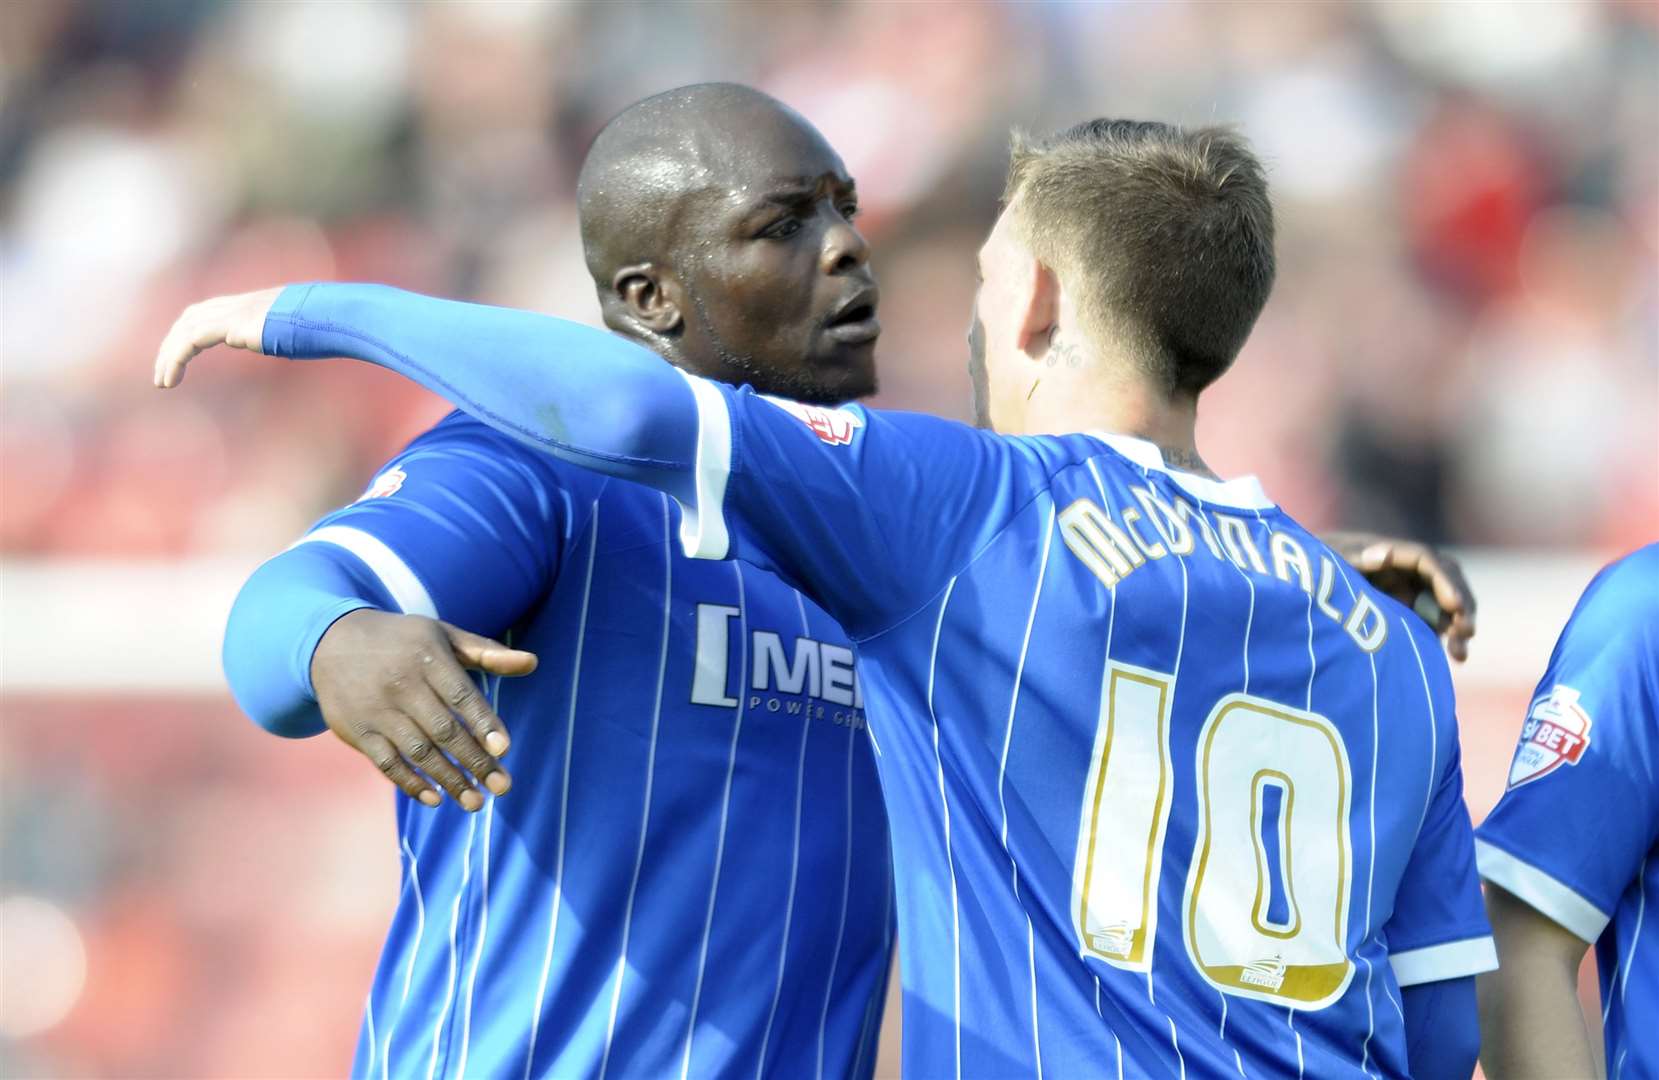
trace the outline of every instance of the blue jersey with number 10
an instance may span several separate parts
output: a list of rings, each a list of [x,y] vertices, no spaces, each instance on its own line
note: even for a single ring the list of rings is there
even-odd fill
[[[857,643],[895,845],[905,999],[905,1068],[914,1075],[1406,1075],[1400,986],[1460,977],[1496,966],[1475,872],[1448,669],[1430,629],[1379,593],[1267,499],[1253,479],[1222,483],[1168,470],[1150,443],[1110,436],[1007,438],[918,415],[800,406],[692,379],[699,415],[697,511],[682,539],[701,556],[739,558],[775,571],[824,604]]]
[[[1369,588],[1249,481],[1215,482],[1169,470],[1151,444],[1108,436],[1006,438],[926,416],[783,402],[680,374],[639,346],[571,323],[359,286],[308,286],[285,291],[265,321],[264,351],[297,356],[351,355],[384,364],[440,389],[482,419],[569,462],[660,487],[681,503],[680,542],[695,557],[740,559],[775,573],[817,601],[858,646],[860,678],[893,836],[905,1000],[905,1065],[908,1076],[1400,1076],[1409,1069],[1400,986],[1457,980],[1496,966],[1475,872],[1448,669],[1431,632],[1404,609]]]

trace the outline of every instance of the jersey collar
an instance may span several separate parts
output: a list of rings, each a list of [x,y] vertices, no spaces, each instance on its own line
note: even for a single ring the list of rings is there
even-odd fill
[[[1169,467],[1164,461],[1161,452],[1155,444],[1136,437],[1099,431],[1088,431],[1089,436],[1106,444],[1121,455],[1143,468],[1161,471],[1179,486],[1203,502],[1243,509],[1269,509],[1276,506],[1268,497],[1256,476],[1249,475],[1225,481],[1219,481]]]

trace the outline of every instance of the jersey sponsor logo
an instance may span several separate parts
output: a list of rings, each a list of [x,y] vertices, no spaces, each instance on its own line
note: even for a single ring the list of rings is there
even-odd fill
[[[390,496],[400,490],[407,477],[402,467],[394,467],[378,475],[357,501]]]
[[[1564,765],[1576,765],[1590,744],[1592,719],[1579,704],[1580,691],[1559,683],[1547,693],[1534,700],[1524,723],[1509,775],[1508,787],[1513,788],[1542,777]]]
[[[735,687],[730,662],[740,654],[741,641],[731,640],[732,622],[739,617],[738,607],[700,602],[697,608],[697,647],[690,701],[695,704],[730,708],[739,705],[738,693],[746,695],[748,709],[823,720],[855,729],[864,727],[863,699],[851,648],[798,635],[788,644],[782,635],[769,630],[751,629],[748,644],[749,669],[738,673]]]
[[[848,445],[852,440],[854,431],[863,426],[863,419],[853,411],[843,408],[831,408],[805,404],[796,401],[765,395],[761,395],[768,401],[799,419],[823,442],[829,445]]]

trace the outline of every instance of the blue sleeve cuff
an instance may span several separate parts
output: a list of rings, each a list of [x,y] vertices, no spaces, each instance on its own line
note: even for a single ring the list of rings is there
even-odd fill
[[[1477,866],[1483,879],[1502,888],[1586,942],[1594,945],[1611,919],[1611,915],[1582,893],[1497,841],[1494,831],[1487,831],[1484,826],[1476,841]]]
[[[313,617],[310,625],[296,641],[295,650],[291,658],[293,677],[303,688],[306,697],[315,702],[315,692],[311,677],[311,663],[319,643],[336,621],[355,610],[374,609],[375,605],[361,598],[353,597],[340,599],[319,609]]]
[[[267,313],[262,332],[261,352],[271,356],[292,357],[296,355],[296,326],[293,320],[308,299],[316,283],[307,283],[287,286],[282,291]]]
[[[343,615],[360,608],[385,608],[387,600],[365,574],[348,565],[352,557],[343,551],[337,556],[324,545],[307,544],[283,553],[262,565],[243,587],[234,604],[226,628],[222,659],[227,681],[237,703],[249,717],[272,734],[296,738],[316,735],[327,728],[315,700],[310,674],[311,659],[323,635]]]

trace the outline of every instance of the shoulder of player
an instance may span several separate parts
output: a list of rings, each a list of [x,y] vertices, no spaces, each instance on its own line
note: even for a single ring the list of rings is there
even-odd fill
[[[1562,634],[1561,649],[1571,656],[1644,664],[1650,680],[1659,681],[1659,571],[1659,544],[1652,544],[1614,562],[1602,570],[1587,587]]]
[[[578,467],[508,436],[465,412],[454,410],[412,441],[400,457],[400,463],[410,463],[427,454],[441,454],[452,461],[476,468],[485,473],[513,473],[535,487],[597,493],[604,488],[607,478]]]
[[[1654,543],[1637,550],[1611,563],[1600,571],[1586,589],[1575,619],[1581,615],[1617,620],[1626,627],[1645,626],[1650,632],[1659,627],[1659,543]]]

